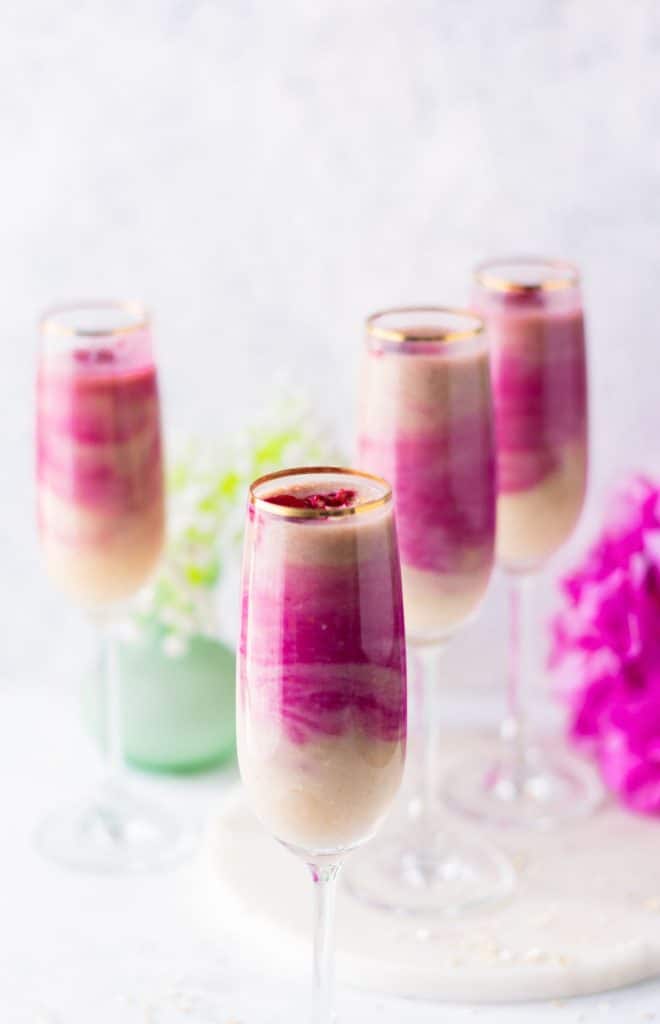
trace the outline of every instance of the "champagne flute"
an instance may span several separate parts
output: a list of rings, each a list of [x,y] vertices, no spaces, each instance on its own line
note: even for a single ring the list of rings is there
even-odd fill
[[[510,641],[507,715],[501,726],[501,749],[487,764],[478,759],[459,764],[447,777],[446,796],[451,806],[480,821],[506,826],[546,828],[591,812],[601,793],[591,769],[559,746],[544,744],[529,731],[525,710],[526,690],[536,675],[532,633],[531,597],[543,567],[571,536],[581,512],[586,491],[588,456],[587,373],[584,318],[578,269],[567,263],[539,258],[493,260],[476,268],[474,284],[474,305],[487,322],[491,347],[498,461],[497,562],[508,579],[510,611]]]
[[[439,814],[437,756],[439,745],[437,703],[440,691],[443,651],[453,635],[475,614],[487,588],[493,566],[495,534],[495,454],[488,354],[483,321],[469,312],[437,306],[390,309],[367,318],[360,393],[358,461],[363,468],[383,474],[393,485],[401,555],[406,631],[412,657],[419,665],[421,684],[415,694],[413,719],[419,743],[406,815],[349,867],[348,878],[355,895],[377,906],[412,913],[453,914],[500,899],[511,890],[514,875],[509,861],[483,838],[475,839],[448,829]]]
[[[404,767],[406,727],[406,667],[400,571],[390,487],[384,480],[346,468],[291,469],[260,478],[250,488],[243,574],[242,621],[237,687],[237,736],[241,775],[255,812],[269,832],[309,866],[316,896],[312,1022],[330,1024],[332,1018],[332,932],[336,879],[346,856],[373,836],[395,797]]]
[[[37,381],[37,493],[39,530],[46,569],[58,588],[85,612],[98,630],[105,683],[107,770],[105,781],[87,801],[51,813],[37,829],[39,851],[52,860],[76,869],[119,873],[153,867],[176,859],[183,851],[185,834],[170,814],[131,795],[123,779],[116,623],[127,601],[150,576],[162,551],[164,530],[164,506],[160,407],[149,317],[140,304],[125,302],[89,302],[58,307],[47,312],[40,322],[40,346]]]

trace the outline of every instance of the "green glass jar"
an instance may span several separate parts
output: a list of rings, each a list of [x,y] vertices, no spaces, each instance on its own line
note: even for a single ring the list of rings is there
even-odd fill
[[[119,644],[119,663],[121,683],[121,725],[124,755],[127,762],[141,770],[165,773],[194,773],[222,764],[235,756],[235,655],[229,648],[217,640],[201,635],[190,636],[181,653],[166,653],[166,632],[161,626],[152,625],[140,631],[139,639]],[[83,715],[89,730],[103,744],[105,732],[105,700],[98,666],[85,677],[83,689]]]

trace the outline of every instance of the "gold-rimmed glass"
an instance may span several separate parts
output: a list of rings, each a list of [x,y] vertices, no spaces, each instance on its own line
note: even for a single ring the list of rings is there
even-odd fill
[[[474,273],[474,285],[490,293],[522,295],[530,296],[534,294],[580,289],[580,276],[578,268],[570,262],[555,260],[549,260],[537,257],[519,257],[485,261],[476,267]]]
[[[186,847],[184,832],[170,814],[133,795],[124,775],[122,754],[120,685],[116,628],[127,603],[154,570],[162,551],[165,517],[159,392],[149,313],[138,302],[77,302],[52,308],[39,321],[40,344],[37,377],[37,500],[39,531],[46,569],[56,586],[87,615],[99,632],[100,660],[105,689],[107,777],[85,801],[50,814],[37,829],[37,845],[44,855],[71,868],[117,873],[146,869],[178,859]]]
[[[398,307],[371,315],[366,322],[360,389],[358,456],[360,467],[387,477],[393,488],[401,559],[406,630],[410,661],[417,666],[417,680],[411,694],[413,748],[402,813],[394,816],[375,844],[348,867],[347,879],[354,894],[372,905],[413,914],[453,914],[499,899],[512,888],[513,874],[509,861],[488,843],[455,833],[443,819],[437,765],[440,740],[438,707],[443,651],[453,635],[475,615],[490,579],[494,556],[495,526],[495,457],[488,354],[483,320],[471,311],[442,306]]]
[[[316,896],[312,1022],[330,1024],[332,1018],[332,937],[335,881],[346,856],[374,835],[394,799],[403,771],[406,735],[406,665],[400,571],[391,490],[385,479],[355,470],[335,467],[307,467],[271,474],[256,481],[249,491],[243,574],[241,638],[237,672],[237,737],[240,772],[254,810],[269,832],[309,866]],[[303,502],[316,503],[316,507],[294,507]]]
[[[407,306],[387,309],[372,314],[365,320],[365,330],[367,337],[378,342],[390,342],[411,345],[429,343],[439,343],[444,344],[482,337],[485,332],[485,325],[482,319],[469,310],[438,306]]]
[[[262,512],[285,519],[333,519],[367,514],[390,503],[392,497],[391,486],[380,477],[366,472],[345,467],[327,466],[305,466],[293,470],[287,469],[272,472],[259,478],[251,484],[248,493],[249,505]],[[308,477],[328,479],[334,476],[353,476],[372,483],[381,491],[377,496],[367,498],[356,505],[317,508],[305,507],[299,508],[276,504],[263,495],[270,492],[277,483],[281,483],[295,475],[296,483],[304,483]]]
[[[586,491],[588,458],[587,364],[584,319],[579,270],[569,262],[533,257],[519,257],[490,261],[477,267],[474,274],[474,306],[487,322],[491,352],[498,455],[498,498],[497,563],[508,579],[510,624],[507,714],[501,726],[501,748],[484,764],[480,759],[459,763],[446,779],[446,795],[449,805],[480,821],[509,826],[548,828],[591,812],[601,793],[590,769],[555,742],[546,742],[530,729],[527,712],[527,695],[540,676],[533,645],[532,590],[542,570],[572,534],[581,512]]]
[[[94,300],[77,303],[69,303],[53,306],[46,310],[39,320],[40,333],[45,337],[58,337],[66,339],[97,339],[120,338],[142,331],[149,331],[151,326],[151,317],[147,308],[137,301]]]

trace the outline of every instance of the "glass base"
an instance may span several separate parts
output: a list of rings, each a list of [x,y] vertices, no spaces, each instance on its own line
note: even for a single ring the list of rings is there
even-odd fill
[[[450,809],[481,823],[504,827],[545,830],[590,815],[602,799],[603,791],[591,767],[562,749],[536,745],[525,752],[521,765],[517,761],[514,751],[503,747],[489,764],[474,758],[455,764],[445,777],[443,787],[445,803]]]
[[[97,795],[85,802],[59,809],[47,816],[38,827],[35,837],[36,849],[47,859],[67,868],[95,873],[125,874],[169,867],[192,855],[196,846],[195,830],[186,829],[167,811],[133,796],[116,784],[104,786]]]
[[[410,828],[371,842],[366,849],[351,856],[343,870],[346,886],[355,898],[378,909],[413,915],[454,916],[493,905],[505,899],[514,889],[515,873],[512,865],[504,855],[482,839],[476,840],[438,828],[436,835],[423,839],[412,822]]]

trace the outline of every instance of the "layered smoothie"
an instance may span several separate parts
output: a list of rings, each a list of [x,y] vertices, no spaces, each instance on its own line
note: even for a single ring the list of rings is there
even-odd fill
[[[393,486],[401,557],[407,633],[414,642],[434,642],[452,633],[477,607],[487,587],[493,564],[495,525],[495,465],[488,355],[481,322],[474,316],[437,309],[421,310],[394,310],[369,318],[360,389],[358,450],[360,467],[387,477]]]
[[[74,343],[59,344],[56,330],[53,343],[44,346],[38,373],[37,473],[39,526],[48,569],[56,582],[80,604],[92,608],[109,606],[133,594],[155,565],[162,547],[164,518],[160,420],[157,378],[146,327],[101,337],[78,337]]]
[[[258,817],[277,838],[299,851],[322,853],[351,849],[371,836],[388,809],[400,782],[404,763],[406,728],[405,646],[399,562],[389,488],[383,481],[348,471],[301,471],[266,478],[252,487],[248,511],[242,593],[242,622],[238,668],[237,728],[241,774]]]
[[[572,270],[535,262],[528,264],[504,264],[478,271],[475,304],[487,322],[492,358],[498,461],[497,552],[499,564],[512,571],[529,571],[538,568],[568,539],[580,515],[585,495],[587,472],[587,382],[584,327],[577,277]]]

